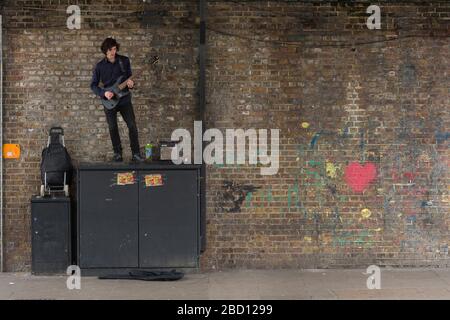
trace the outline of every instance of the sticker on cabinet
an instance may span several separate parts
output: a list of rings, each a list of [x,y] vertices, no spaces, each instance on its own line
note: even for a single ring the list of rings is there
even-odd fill
[[[117,185],[127,185],[134,184],[136,181],[134,172],[123,172],[121,173],[117,173]]]
[[[161,174],[148,174],[150,175],[145,175],[145,186],[147,187],[162,186],[163,184],[163,178]]]

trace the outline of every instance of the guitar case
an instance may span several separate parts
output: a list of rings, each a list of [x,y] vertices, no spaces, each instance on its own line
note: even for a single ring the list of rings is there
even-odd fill
[[[50,187],[55,186],[64,186],[64,171],[66,174],[66,182],[67,186],[71,182],[73,167],[71,158],[64,144],[64,133],[62,127],[51,127],[49,134],[48,146],[42,150],[42,158],[40,167],[42,184],[46,184]]]

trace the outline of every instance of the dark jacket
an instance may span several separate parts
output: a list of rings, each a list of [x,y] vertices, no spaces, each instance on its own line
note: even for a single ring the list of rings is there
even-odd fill
[[[114,63],[109,62],[106,57],[99,61],[95,66],[93,73],[90,87],[93,92],[98,96],[104,98],[105,90],[103,89],[111,86],[115,83],[120,76],[122,76],[122,82],[129,78],[132,74],[131,68],[130,61],[128,57],[116,54],[116,58]],[[119,62],[119,58],[121,60],[124,72],[123,73]],[[99,82],[103,83],[103,88],[99,87]],[[123,90],[128,92],[128,87]]]

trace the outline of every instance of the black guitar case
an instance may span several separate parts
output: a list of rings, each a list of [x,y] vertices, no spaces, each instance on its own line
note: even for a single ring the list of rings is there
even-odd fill
[[[46,182],[48,186],[64,186],[64,172],[66,172],[66,184],[69,185],[72,177],[73,168],[71,158],[61,139],[64,134],[62,128],[58,127],[54,127],[50,129],[49,138],[49,143],[47,147],[42,150],[42,158],[40,167],[42,184]]]

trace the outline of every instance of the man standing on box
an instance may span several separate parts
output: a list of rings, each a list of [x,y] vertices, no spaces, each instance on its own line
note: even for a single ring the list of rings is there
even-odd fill
[[[101,98],[106,116],[114,153],[113,161],[118,162],[123,161],[121,143],[117,121],[117,114],[119,111],[126,123],[129,131],[130,146],[132,151],[132,161],[140,162],[144,161],[140,154],[140,149],[138,135],[134,112],[131,100],[131,92],[128,90],[133,88],[134,82],[130,79],[132,75],[130,61],[128,57],[117,54],[120,48],[120,44],[113,38],[106,38],[101,45],[101,51],[105,54],[105,58],[98,62],[94,69],[91,84],[91,88],[94,93]],[[124,87],[122,90],[118,89],[120,81]],[[103,87],[98,86],[101,81],[103,83]]]

